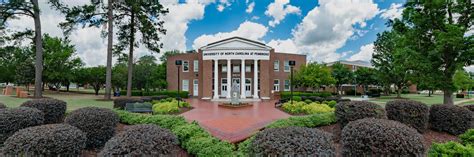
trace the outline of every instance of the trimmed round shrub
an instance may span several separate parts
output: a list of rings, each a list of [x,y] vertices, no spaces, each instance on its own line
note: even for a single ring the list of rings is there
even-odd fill
[[[298,127],[288,127],[286,128],[274,128],[266,129],[256,134],[255,138],[251,144],[249,153],[250,151],[251,156],[335,156],[335,146],[333,145],[332,136],[331,134],[317,129],[312,128]]]
[[[399,122],[385,119],[366,118],[350,122],[343,128],[341,138],[343,156],[424,156],[425,150],[423,143],[423,136],[414,129]]]
[[[0,104],[0,109],[4,109],[8,107],[4,104],[2,103],[1,103]]]
[[[336,113],[336,120],[343,126],[344,126],[351,121],[354,121],[360,119],[373,117],[374,118],[379,118],[384,119],[386,118],[386,114],[384,109],[380,106],[374,103],[365,101],[349,101],[347,102],[339,102],[336,106],[335,115]]]
[[[114,99],[114,106],[113,106],[114,108],[123,110],[125,107],[127,103],[143,103],[143,99],[139,98],[133,98],[127,97],[129,98],[125,97],[127,98],[120,98]]]
[[[116,126],[119,122],[119,118],[117,114],[110,109],[93,107],[87,107],[81,108],[76,110],[72,112],[66,117],[65,122],[66,123],[76,127],[83,131],[87,136],[87,148],[99,148],[103,146],[115,133]]]
[[[385,107],[387,114],[388,119],[397,121],[405,124],[416,129],[417,131],[421,133],[425,132],[428,128],[429,120],[429,107],[425,104],[417,101],[409,100],[397,100],[393,101],[387,102]]]
[[[45,121],[43,122],[46,124],[58,123],[62,122],[65,116],[67,105],[66,107],[66,102],[65,102],[61,100],[46,98],[42,99],[36,99],[24,102],[21,106],[24,107],[28,107],[35,108],[43,112]]]
[[[45,125],[26,128],[19,131],[10,137],[5,141],[4,152],[7,155],[15,156],[19,155],[32,156],[78,156],[85,147],[87,138],[83,132],[77,128],[70,125],[64,124],[48,124],[50,125]]]
[[[4,109],[0,110],[0,145],[10,136],[17,131],[24,128],[40,125],[44,123],[44,114],[40,110],[32,108],[22,107],[18,107],[20,108],[12,108]]]
[[[439,131],[443,131],[447,132],[451,134],[457,135],[461,134],[465,132],[469,129],[474,127],[474,113],[463,107],[452,105],[432,105],[430,112],[430,122],[432,129]]]
[[[128,127],[124,132],[118,134],[109,140],[105,145],[101,152],[101,156],[159,156],[170,155],[174,154],[177,150],[178,146],[178,141],[177,137],[168,130],[161,128],[156,125],[148,124],[141,124]]]
[[[470,110],[470,111],[474,111],[474,104],[469,104],[471,105],[465,105],[464,107]]]

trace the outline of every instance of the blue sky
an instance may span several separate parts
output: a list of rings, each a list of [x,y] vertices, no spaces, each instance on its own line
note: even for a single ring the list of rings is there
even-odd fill
[[[186,50],[194,49],[193,45],[195,40],[202,35],[211,35],[219,33],[231,32],[238,29],[239,25],[247,21],[263,25],[268,28],[267,34],[257,40],[267,43],[276,39],[284,40],[293,38],[292,32],[302,21],[311,10],[322,6],[317,0],[291,0],[282,7],[294,6],[299,9],[299,13],[289,13],[282,19],[278,25],[270,26],[269,23],[274,18],[270,15],[265,13],[269,8],[270,4],[276,2],[273,0],[262,0],[260,1],[244,0],[228,1],[230,4],[221,11],[217,9],[221,2],[211,3],[205,6],[203,18],[196,20],[191,20],[188,25],[188,28],[185,34],[186,40]],[[375,15],[363,20],[366,24],[362,28],[360,24],[353,24],[354,34],[340,47],[335,49],[335,53],[342,55],[335,60],[341,60],[350,59],[351,56],[359,52],[362,46],[372,43],[376,38],[376,34],[381,32],[387,29],[385,25],[388,18],[381,16],[387,11],[395,8],[390,8],[391,5],[401,4],[405,1],[398,1],[377,0],[367,2],[375,4],[378,10]],[[255,4],[252,12],[246,12],[251,2]],[[335,59],[316,59],[316,61],[330,61]],[[366,60],[371,57],[359,57],[358,59]],[[399,7],[397,11],[401,13],[401,7]],[[310,52],[294,52],[297,53],[312,53]],[[343,4],[346,2],[342,1],[337,4]],[[348,3],[358,3],[356,2],[345,1]],[[363,33],[359,36],[357,31]],[[188,3],[183,1],[183,4]]]
[[[274,48],[278,52],[306,54],[308,61],[327,62],[339,60],[362,60],[369,61],[373,52],[373,42],[376,38],[376,34],[386,29],[385,23],[389,19],[400,17],[404,1],[396,0],[391,1],[387,0],[159,0],[170,12],[160,18],[165,22],[164,26],[167,31],[166,35],[162,35],[161,41],[164,45],[163,51],[174,50],[179,50],[183,51],[200,48],[208,43],[234,36],[238,36],[262,42]],[[81,28],[74,31],[69,37],[77,52],[77,56],[81,58],[87,66],[105,65],[107,40],[100,35],[105,27],[93,28]],[[49,7],[46,0],[40,0],[42,32],[55,36],[63,36],[62,31],[57,25],[64,20],[64,16]],[[18,19],[9,21],[9,28],[14,29],[23,29],[34,26],[32,18],[22,17]],[[163,53],[153,53],[144,47],[135,48],[135,58],[145,55],[154,55],[159,58]],[[70,6],[88,4],[91,0],[62,0]]]

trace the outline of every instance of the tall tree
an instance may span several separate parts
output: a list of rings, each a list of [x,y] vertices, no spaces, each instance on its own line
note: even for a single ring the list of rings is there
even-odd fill
[[[409,78],[412,72],[412,65],[410,65],[409,58],[413,56],[410,55],[411,51],[402,44],[405,39],[404,37],[394,30],[395,31],[386,31],[381,34],[377,34],[377,39],[374,43],[374,51],[371,61],[375,68],[377,72],[376,72],[379,78],[383,84],[394,84],[397,89],[397,97],[400,98],[403,88],[409,84]]]
[[[314,92],[319,91],[319,90],[322,85],[331,85],[333,84],[337,81],[332,77],[330,68],[322,64],[312,63],[309,64],[301,66],[299,70],[297,72],[296,70],[295,79],[295,84],[299,86],[306,87],[310,87],[312,88]]]
[[[27,1],[23,0],[0,0],[0,28],[5,29],[8,20],[15,19],[21,16],[26,16],[34,19],[34,42],[36,54],[35,67],[35,90],[34,97],[38,98],[42,97],[42,88],[43,82],[42,84],[43,66],[43,51],[41,27],[40,10],[38,0],[31,0]],[[24,32],[30,32],[33,30],[27,30]]]
[[[454,84],[457,90],[460,90],[461,92],[465,90],[467,90],[473,87],[474,85],[474,80],[470,77],[469,73],[468,73],[462,69],[456,72],[453,79],[454,80]]]
[[[453,92],[455,89],[453,78],[455,72],[465,66],[471,65],[474,57],[474,37],[467,34],[472,29],[474,22],[474,6],[470,0],[457,0],[439,1],[423,0],[421,1],[408,1],[405,5],[405,9],[403,13],[403,17],[401,21],[395,21],[395,23],[399,23],[407,28],[405,34],[411,41],[405,43],[407,47],[413,51],[410,52],[423,57],[415,58],[417,62],[426,64],[431,74],[440,76],[439,82],[440,87],[444,92],[444,103],[453,105]],[[427,69],[415,69],[422,71]]]
[[[75,49],[73,45],[71,45],[69,40],[56,37],[50,37],[47,33],[44,36],[44,49],[45,55],[44,53],[45,58],[44,63],[45,63],[44,70],[44,80],[50,84],[52,84],[59,91],[61,85],[66,85],[68,90],[73,76],[72,73],[73,69],[80,67],[83,64],[80,58],[76,56]]]
[[[377,85],[378,83],[376,74],[374,69],[363,67],[359,67],[354,73],[355,79],[357,82],[355,83],[363,86],[364,94],[366,93],[369,85]]]
[[[349,84],[353,78],[353,74],[351,70],[339,62],[338,62],[332,65],[332,74],[333,78],[337,81],[335,82],[336,88],[336,93],[340,94],[339,93],[340,89],[341,90],[343,84]]]
[[[111,12],[106,13],[102,11],[97,11],[101,9],[94,5],[86,5],[78,7],[73,7],[72,9],[62,6],[58,3],[56,8],[67,14],[66,17],[66,22],[60,25],[70,31],[74,25],[79,24],[93,26],[99,26],[107,22],[111,23],[109,14],[114,14],[112,19],[118,29],[117,36],[119,43],[114,47],[115,51],[120,53],[127,49],[129,50],[127,86],[127,96],[131,96],[133,75],[134,48],[138,48],[141,42],[151,51],[159,53],[162,47],[162,43],[159,42],[160,38],[160,34],[164,34],[167,32],[163,27],[164,22],[160,19],[162,15],[168,13],[168,10],[163,7],[158,1],[148,1],[125,0],[113,2],[113,13]],[[138,32],[141,36],[141,41],[136,40]]]
[[[104,99],[109,100],[111,99],[112,75],[112,58],[113,50],[112,52],[113,44],[113,22],[114,18],[113,13],[113,4],[114,0],[107,0],[107,7],[100,1],[95,0],[91,0],[91,4],[87,4],[82,6],[74,7],[70,9],[68,6],[64,5],[57,0],[53,0],[52,3],[55,8],[59,10],[66,15],[66,22],[61,23],[60,26],[66,31],[64,31],[67,36],[76,25],[98,27],[102,25],[107,26],[107,38],[108,42],[107,49],[106,74],[106,85]]]

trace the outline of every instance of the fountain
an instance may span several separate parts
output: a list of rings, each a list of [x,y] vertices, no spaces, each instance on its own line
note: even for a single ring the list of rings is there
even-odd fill
[[[240,97],[240,92],[239,87],[236,81],[235,80],[232,84],[231,92],[231,96],[230,103],[227,103],[219,104],[220,106],[231,107],[240,107],[248,106],[252,105],[249,103],[245,103],[241,102]]]

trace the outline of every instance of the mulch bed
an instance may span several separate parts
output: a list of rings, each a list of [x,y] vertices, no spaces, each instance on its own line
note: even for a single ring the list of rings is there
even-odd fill
[[[459,141],[458,137],[444,132],[439,132],[432,130],[427,130],[426,132],[422,134],[424,138],[424,142],[426,149],[427,153],[429,150],[433,142],[442,143],[450,141]],[[329,133],[333,134],[333,141],[336,148],[336,156],[338,157],[342,156],[342,149],[341,136],[342,130],[340,124],[334,124],[332,125],[317,127],[316,128]]]

